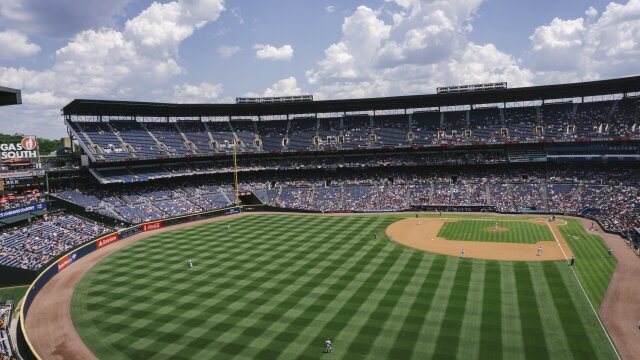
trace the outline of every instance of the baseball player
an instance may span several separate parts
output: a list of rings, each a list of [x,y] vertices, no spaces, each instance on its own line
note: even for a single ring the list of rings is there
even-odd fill
[[[231,224],[228,224],[227,228],[230,232],[231,228]]]
[[[609,247],[608,250],[608,254],[610,258],[612,255],[612,251]]]
[[[575,256],[571,255],[573,256],[571,257],[569,266],[574,266],[575,262]]]
[[[327,353],[332,351],[332,346],[331,341],[328,337],[325,341],[325,352],[327,352]]]
[[[497,232],[498,228],[498,222],[495,222],[495,229]]]
[[[537,250],[537,256],[541,256],[542,254],[542,248],[540,245]]]
[[[188,267],[191,268],[193,268],[193,264],[192,259],[189,259],[188,263]]]
[[[461,249],[460,258],[464,258],[465,253],[464,249]]]
[[[374,239],[377,239],[377,232],[374,232]]]

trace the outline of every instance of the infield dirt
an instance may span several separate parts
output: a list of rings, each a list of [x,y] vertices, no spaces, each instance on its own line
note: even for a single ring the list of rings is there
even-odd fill
[[[418,224],[415,219],[408,218],[393,223],[386,230],[386,234],[395,241],[404,245],[429,252],[453,256],[460,256],[464,248],[464,257],[481,259],[527,261],[538,261],[565,260],[573,255],[561,234],[557,228],[557,224],[563,224],[563,221],[548,224],[557,241],[540,241],[534,244],[486,242],[478,241],[449,240],[436,236],[445,222],[455,222],[459,219],[449,218],[425,218]],[[537,223],[544,223],[545,219],[532,219],[528,222]],[[541,256],[537,255],[538,246],[543,248]],[[497,228],[502,232],[506,232],[509,228]]]

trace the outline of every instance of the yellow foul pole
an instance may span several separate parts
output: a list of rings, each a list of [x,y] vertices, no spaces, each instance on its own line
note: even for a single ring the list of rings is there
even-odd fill
[[[237,140],[234,140],[233,152],[234,172],[234,179],[235,201],[235,205],[238,206],[240,205],[239,195],[238,184],[238,178],[237,157],[237,152],[236,150],[238,145]]]

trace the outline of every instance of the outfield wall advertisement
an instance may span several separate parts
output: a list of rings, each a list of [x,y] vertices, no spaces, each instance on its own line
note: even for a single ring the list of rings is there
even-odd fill
[[[143,232],[160,229],[163,227],[163,222],[161,221],[155,221],[157,222],[146,223],[142,225],[142,230]]]
[[[78,257],[78,253],[74,253],[67,255],[60,259],[57,264],[57,271],[59,272],[63,270],[73,263]]]
[[[116,242],[120,239],[118,237],[119,233],[114,233],[107,236],[101,238],[96,241],[95,240],[96,248],[97,249],[99,249]]]

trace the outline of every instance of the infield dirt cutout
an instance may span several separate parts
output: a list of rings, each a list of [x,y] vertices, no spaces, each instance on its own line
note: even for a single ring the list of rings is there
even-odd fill
[[[539,241],[533,244],[475,241],[459,240],[449,240],[436,236],[445,222],[455,222],[459,219],[451,218],[422,218],[419,225],[414,218],[408,218],[396,222],[387,227],[386,234],[395,241],[404,245],[429,252],[453,256],[459,256],[464,248],[464,257],[471,258],[497,260],[538,261],[565,260],[573,255],[557,226],[567,224],[563,220],[547,223],[546,219],[538,218],[527,220],[518,220],[500,219],[500,221],[526,221],[541,224],[548,224],[557,241]],[[497,232],[505,232],[509,231],[508,227],[499,227]],[[537,255],[538,246],[543,248],[541,256]],[[492,227],[490,231],[496,231]]]

